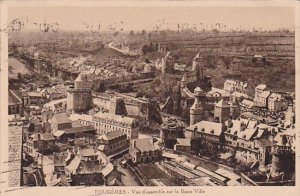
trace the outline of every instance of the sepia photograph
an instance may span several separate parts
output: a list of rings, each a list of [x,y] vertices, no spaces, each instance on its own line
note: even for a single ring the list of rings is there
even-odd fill
[[[237,186],[296,186],[296,88],[295,43],[296,11],[295,6],[173,6],[167,4],[142,6],[134,3],[130,5],[98,6],[7,6],[7,28],[0,31],[7,34],[7,76],[8,80],[7,99],[8,136],[7,171],[1,172],[7,174],[8,187],[33,187],[78,186],[82,187],[105,186],[135,187],[140,186],[178,187]]]

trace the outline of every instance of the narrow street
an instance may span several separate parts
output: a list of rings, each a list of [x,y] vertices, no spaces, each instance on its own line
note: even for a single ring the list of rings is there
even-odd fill
[[[127,168],[123,168],[120,164],[120,162],[121,162],[123,158],[120,158],[116,160],[117,164],[117,167],[118,171],[123,172],[121,173],[125,175],[121,175],[122,183],[123,181],[124,186],[139,186],[139,185],[135,179],[135,178]]]

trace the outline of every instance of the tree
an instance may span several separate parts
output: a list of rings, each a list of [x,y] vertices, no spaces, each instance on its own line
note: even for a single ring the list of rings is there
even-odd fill
[[[17,76],[20,81],[22,78],[22,74],[20,73],[18,73]]]
[[[141,33],[141,34],[143,37],[146,33],[147,32],[143,29]]]
[[[191,139],[191,150],[197,154],[199,153],[202,147],[202,142],[201,138],[193,138],[195,139]]]
[[[177,140],[175,139],[169,139],[165,141],[165,147],[168,148],[173,149],[175,144],[177,143]]]
[[[134,34],[134,31],[132,29],[129,34],[131,36],[135,35]]]
[[[104,83],[100,83],[99,90],[101,92],[105,92],[106,90]]]
[[[143,54],[145,55],[149,50],[149,49],[148,45],[144,45],[142,49]]]
[[[145,63],[149,64],[150,62],[151,61],[147,58],[145,58]]]
[[[219,32],[219,30],[217,29],[213,29],[212,32],[218,34]]]
[[[150,42],[149,47],[150,48],[148,48],[151,53],[153,50],[153,44],[154,43]]]

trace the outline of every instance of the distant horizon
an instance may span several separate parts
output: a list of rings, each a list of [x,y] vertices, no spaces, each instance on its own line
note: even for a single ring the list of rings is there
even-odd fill
[[[273,31],[283,29],[294,30],[295,22],[295,11],[293,7],[200,7],[193,7],[9,7],[8,18],[9,23],[15,19],[19,20],[23,25],[23,31],[39,30],[40,26],[45,23],[53,28],[65,31],[104,31],[117,32],[140,31],[149,31],[172,30],[176,31],[186,29],[191,29],[195,31],[200,32],[204,29],[208,31],[214,29],[221,31],[240,31],[238,30],[251,31],[255,30],[262,31]]]

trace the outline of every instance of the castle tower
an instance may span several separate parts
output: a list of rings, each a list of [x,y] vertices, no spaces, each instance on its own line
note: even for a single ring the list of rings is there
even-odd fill
[[[280,135],[280,137],[279,141],[275,144],[273,145],[272,154],[272,159],[271,176],[274,178],[282,177],[283,176],[281,175],[286,176],[295,169],[293,163],[293,153],[291,149],[291,145],[290,145],[286,136],[287,135]]]
[[[205,110],[204,112],[205,104],[205,95],[203,91],[200,87],[196,87],[194,91],[195,100],[191,108],[190,109],[190,125],[192,125],[203,120],[204,120],[205,116]]]
[[[162,73],[173,73],[174,71],[174,59],[170,52],[167,52],[166,56],[162,59]]]
[[[214,107],[214,119],[221,123],[222,123],[229,119],[231,115],[230,114],[230,105],[227,103],[226,103],[223,99],[219,101]]]
[[[198,70],[197,71],[197,78],[198,80],[202,80],[204,77],[204,73],[203,58],[199,56],[201,55],[198,53],[194,58],[192,64],[192,71]]]
[[[71,110],[75,112],[82,112],[87,110],[91,108],[92,106],[92,90],[93,80],[89,79],[88,75],[84,73],[80,73],[74,82],[75,83],[75,87],[73,88],[69,88],[67,91],[67,110]]]
[[[119,115],[127,115],[127,112],[125,104],[124,99],[120,97],[113,97],[115,98],[111,99],[110,104],[109,113]]]
[[[235,98],[231,101],[230,106],[230,115],[232,118],[233,119],[237,119],[240,115],[240,111],[238,103],[238,102]]]

